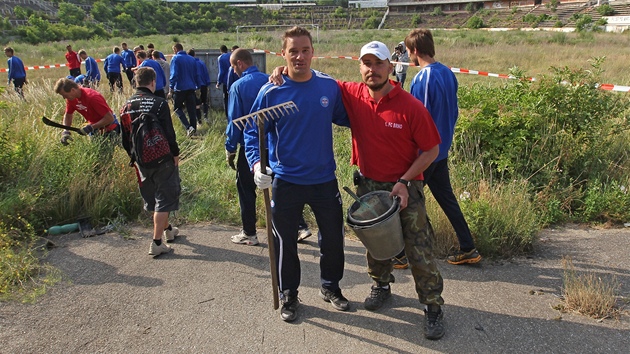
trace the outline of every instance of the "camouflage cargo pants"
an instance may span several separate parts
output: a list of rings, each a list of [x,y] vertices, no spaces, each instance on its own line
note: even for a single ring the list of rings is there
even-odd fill
[[[444,301],[441,295],[443,290],[443,279],[438,269],[433,253],[434,233],[426,213],[425,200],[422,181],[413,181],[408,189],[409,193],[408,207],[400,211],[401,222],[406,254],[408,258],[412,275],[414,279],[417,294],[421,303],[442,305]],[[367,251],[368,273],[373,280],[379,282],[390,282],[394,280],[391,274],[393,268],[393,260],[374,260]],[[379,182],[361,176],[354,181],[357,185],[357,195],[361,196],[369,192],[379,190],[391,191],[395,183],[389,182]]]

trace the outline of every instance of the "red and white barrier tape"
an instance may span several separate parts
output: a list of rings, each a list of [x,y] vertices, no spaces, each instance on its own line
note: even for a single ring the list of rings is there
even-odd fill
[[[461,68],[449,67],[453,73],[467,74],[508,79],[517,79],[513,75],[492,73]],[[597,84],[598,89],[621,92],[630,92],[630,86],[625,86],[610,84]],[[359,58],[354,56],[317,56],[313,59],[342,59],[359,60]],[[258,49],[253,49],[254,52],[263,53],[279,56],[283,55],[280,53]],[[401,64],[415,67],[416,65],[412,63],[392,62],[396,64]],[[530,81],[536,81],[536,79],[531,77],[524,79]]]
[[[451,71],[455,73],[475,75],[508,79],[516,79],[514,76],[505,74],[489,73],[489,72],[473,70],[461,68],[450,67]],[[630,86],[626,86],[611,84],[598,84],[597,87],[602,90],[621,92],[630,92]],[[36,66],[25,67],[25,70],[33,70],[57,68],[66,67],[66,64],[54,64],[50,65]],[[359,57],[353,56],[317,56],[313,59],[338,59],[359,60]],[[253,51],[257,53],[264,53],[279,56],[283,55],[280,53],[267,50],[258,49],[254,48]],[[413,66],[417,66],[412,63],[392,62],[392,63]],[[8,72],[8,69],[0,68],[0,73]],[[526,78],[526,80],[532,81],[536,81],[536,78]],[[95,59],[96,62],[102,62],[106,59]],[[81,65],[85,65],[83,61]],[[172,56],[171,54],[166,56]]]

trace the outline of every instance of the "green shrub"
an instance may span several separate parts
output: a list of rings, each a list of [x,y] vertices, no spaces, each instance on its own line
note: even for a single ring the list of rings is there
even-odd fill
[[[617,12],[616,11],[613,7],[608,4],[605,4],[598,6],[596,9],[598,13],[602,16],[611,16],[615,14]]]
[[[630,219],[630,194],[628,184],[621,184],[614,180],[607,183],[603,183],[596,179],[590,182],[584,196],[582,206],[578,208],[579,220],[587,222],[604,222],[621,223]]]
[[[484,23],[482,19],[479,17],[475,15],[468,19],[466,26],[467,28],[476,29],[484,27]]]
[[[441,7],[440,6],[436,6],[431,14],[431,16],[443,16],[445,15]]]
[[[362,28],[365,29],[374,29],[378,28],[379,24],[380,24],[381,20],[379,17],[375,16],[371,16],[362,24]]]
[[[419,25],[423,22],[421,18],[418,14],[414,14],[412,17],[411,24],[412,27],[417,27]]]

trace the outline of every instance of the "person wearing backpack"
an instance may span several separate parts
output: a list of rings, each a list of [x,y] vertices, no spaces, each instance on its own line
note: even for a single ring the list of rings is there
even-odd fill
[[[137,87],[136,92],[126,102],[121,110],[122,144],[131,159],[130,165],[135,167],[137,173],[140,193],[144,201],[144,209],[153,213],[153,238],[149,250],[149,255],[155,256],[170,252],[172,248],[162,241],[172,242],[180,231],[168,223],[169,212],[179,210],[179,198],[181,190],[179,172],[179,150],[168,104],[164,98],[154,95],[156,84],[156,74],[154,69],[150,67],[141,67],[136,70],[135,76]]]

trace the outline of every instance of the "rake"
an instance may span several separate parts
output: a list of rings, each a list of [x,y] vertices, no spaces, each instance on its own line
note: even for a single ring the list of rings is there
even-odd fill
[[[262,173],[266,173],[267,164],[266,160],[263,156],[266,146],[264,127],[265,121],[273,121],[292,113],[299,111],[297,105],[292,101],[283,103],[253,112],[232,121],[240,130],[244,130],[248,126],[252,127],[257,124],[259,136],[259,150],[261,154],[260,165]],[[274,309],[279,309],[279,290],[276,260],[275,244],[272,232],[272,219],[269,189],[263,189],[266,215],[266,228],[268,241],[268,245],[273,293],[273,303]]]

